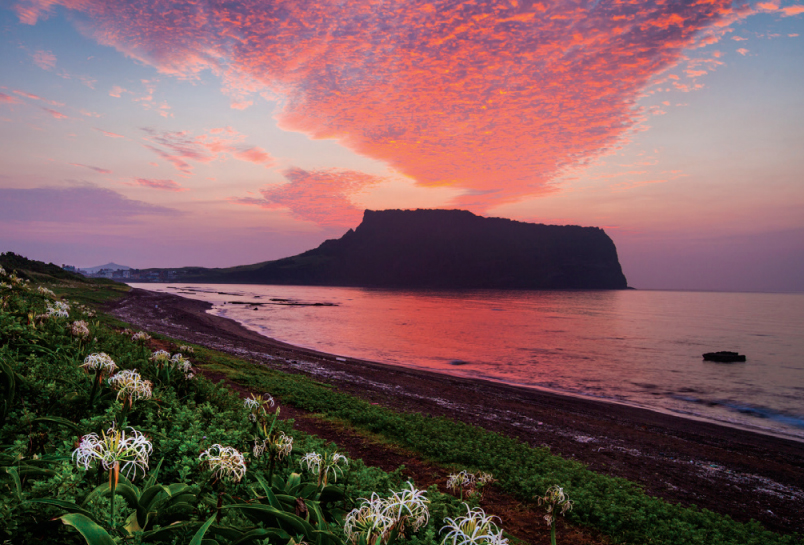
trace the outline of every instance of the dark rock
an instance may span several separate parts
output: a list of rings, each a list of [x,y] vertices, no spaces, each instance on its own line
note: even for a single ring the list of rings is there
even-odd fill
[[[741,362],[746,362],[746,355],[741,355],[736,352],[726,351],[718,351],[720,352],[715,352],[703,354],[703,359],[707,361],[711,361],[724,363]]]
[[[338,239],[327,240],[317,248],[289,258],[228,269],[209,269],[191,268],[180,270],[182,281],[201,282],[319,285],[402,288],[469,289],[626,289],[627,283],[619,264],[615,245],[602,229],[596,227],[560,226],[526,223],[500,218],[484,218],[462,210],[397,210],[375,211],[366,210],[361,224]]]

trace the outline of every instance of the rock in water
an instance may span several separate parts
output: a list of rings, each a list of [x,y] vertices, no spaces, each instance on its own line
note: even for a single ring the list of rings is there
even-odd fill
[[[718,351],[720,352],[715,352],[703,354],[703,359],[707,361],[711,361],[724,363],[741,362],[746,362],[746,355],[741,355],[736,352],[726,351]]]

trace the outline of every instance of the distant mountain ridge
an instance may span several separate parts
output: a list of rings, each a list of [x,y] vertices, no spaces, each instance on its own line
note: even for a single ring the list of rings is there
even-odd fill
[[[117,270],[129,270],[130,267],[123,265],[119,265],[115,263],[111,262],[104,265],[94,267],[86,268],[79,268],[83,271],[91,273],[96,273],[103,269],[112,270],[112,271]]]
[[[626,289],[627,283],[618,260],[615,245],[602,229],[596,227],[558,226],[519,222],[507,219],[481,217],[462,210],[420,210],[365,211],[362,223],[338,239],[327,240],[318,247],[298,255],[282,259],[226,269],[209,269],[194,267],[171,270],[172,279],[185,282],[282,284],[401,288],[480,289]]]

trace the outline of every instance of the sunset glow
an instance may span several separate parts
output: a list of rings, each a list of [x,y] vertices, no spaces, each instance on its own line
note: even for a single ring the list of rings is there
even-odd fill
[[[113,260],[133,267],[228,266],[274,259],[303,251],[358,225],[364,208],[465,208],[481,214],[535,222],[601,226],[616,241],[628,283],[637,287],[758,290],[804,290],[804,110],[800,96],[804,83],[804,6],[792,1],[747,3],[718,0],[649,2],[603,1],[373,2],[38,0],[16,0],[0,13],[4,40],[0,86],[0,159],[0,247],[43,260],[89,267]]]

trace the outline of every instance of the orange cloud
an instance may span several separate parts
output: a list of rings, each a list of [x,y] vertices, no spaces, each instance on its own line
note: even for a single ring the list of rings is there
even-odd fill
[[[298,168],[289,168],[282,173],[290,182],[282,185],[268,187],[261,190],[262,198],[249,197],[229,199],[237,204],[254,205],[269,209],[288,208],[293,216],[299,219],[310,221],[322,226],[339,227],[354,226],[360,222],[363,211],[352,203],[351,197],[385,180],[385,178],[356,171],[335,169],[308,171]]]
[[[180,186],[177,182],[169,179],[154,179],[134,178],[132,182],[126,182],[126,185],[139,186],[145,187],[153,189],[163,190],[176,192],[187,191],[188,189]]]
[[[94,166],[76,163],[68,163],[69,165],[74,166],[90,169],[102,174],[110,174],[113,172],[110,170]]]
[[[795,5],[793,6],[788,6],[781,9],[785,16],[792,16],[804,13],[804,5]]]
[[[117,98],[121,98],[122,93],[125,93],[130,92],[125,89],[117,85],[114,85],[109,92],[109,96],[111,96]]]
[[[229,127],[209,130],[209,134],[194,136],[188,131],[166,131],[160,132],[150,129],[144,129],[148,135],[144,139],[150,143],[146,147],[171,163],[181,172],[189,175],[192,171],[192,167],[187,161],[206,163],[216,160],[224,160],[227,154],[239,160],[270,167],[274,165],[275,161],[266,151],[259,147],[244,143],[246,137]]]
[[[736,50],[739,53],[744,56],[749,52],[749,50],[744,48],[740,48]]]
[[[233,104],[245,104],[254,92],[277,97],[282,108],[275,115],[281,127],[319,139],[334,139],[358,153],[378,159],[425,186],[452,186],[465,191],[455,204],[479,210],[553,190],[552,180],[618,147],[643,116],[634,105],[653,77],[683,60],[684,49],[717,41],[734,21],[750,11],[727,0],[642,2],[630,1],[583,3],[547,0],[537,3],[496,0],[469,3],[440,0],[419,7],[401,0],[368,3],[355,0],[178,2],[171,5],[171,17],[165,17],[163,5],[155,0],[81,0],[24,0],[28,22],[45,15],[54,2],[86,12],[82,29],[99,42],[156,67],[161,73],[194,80],[202,70],[211,70],[220,77]],[[216,155],[202,141],[186,145],[187,134],[160,143],[152,136],[150,145],[182,164]],[[683,91],[701,87],[675,83]]]

